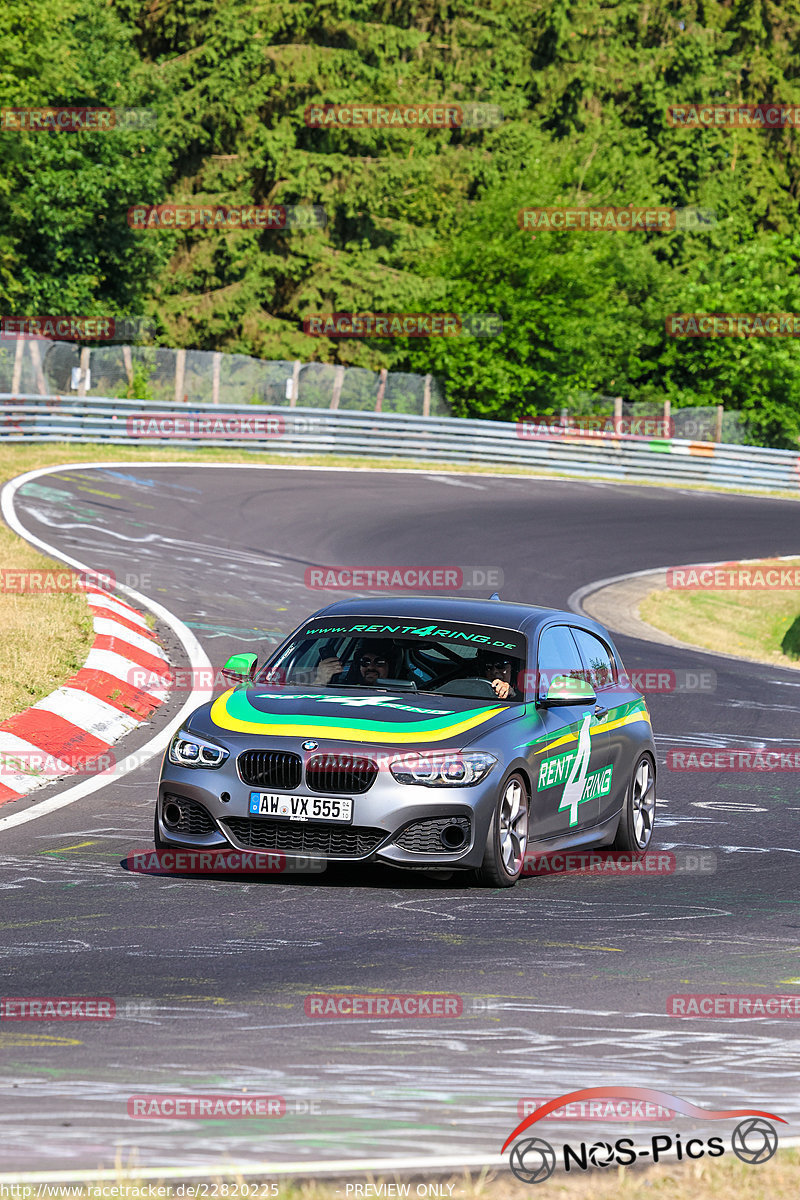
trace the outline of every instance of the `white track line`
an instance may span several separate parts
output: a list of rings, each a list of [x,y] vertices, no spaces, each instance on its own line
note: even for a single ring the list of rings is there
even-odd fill
[[[117,763],[112,774],[96,775],[28,809],[0,818],[0,830],[23,824],[64,808],[116,781],[166,748],[172,733],[198,705],[210,697],[212,689],[207,685],[193,689],[173,721],[137,751]],[[5,521],[14,532],[49,556],[65,563],[78,571],[92,572],[92,568],[29,532],[22,524],[14,508],[14,497],[21,486],[43,476],[67,470],[96,470],[124,464],[82,463],[78,464],[59,464],[30,471],[7,482],[0,493],[0,510]],[[136,604],[144,606],[171,628],[183,646],[193,670],[193,678],[212,679],[211,663],[193,632],[176,616],[156,601],[122,584],[118,584],[118,590],[128,596]],[[131,664],[126,663],[126,671],[130,672]]]

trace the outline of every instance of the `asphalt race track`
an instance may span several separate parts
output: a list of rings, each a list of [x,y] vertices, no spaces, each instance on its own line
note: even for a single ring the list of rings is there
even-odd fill
[[[716,691],[649,696],[659,755],[658,818],[653,848],[715,854],[715,871],[644,878],[536,877],[497,892],[383,868],[299,876],[200,878],[137,875],[122,865],[132,850],[150,845],[159,756],[81,800],[23,824],[2,828],[3,817],[40,806],[59,786],[0,809],[4,995],[113,995],[121,1015],[109,1022],[3,1022],[1,1171],[112,1167],[117,1159],[149,1167],[209,1168],[225,1163],[296,1162],[438,1155],[494,1157],[518,1120],[517,1101],[606,1084],[634,1084],[669,1091],[707,1108],[760,1107],[788,1119],[780,1134],[800,1132],[800,1065],[795,1021],[780,1018],[680,1019],[665,1015],[671,993],[794,993],[799,985],[798,790],[792,773],[703,775],[666,771],[665,754],[676,745],[800,747],[800,674],[616,637],[626,668],[715,670]],[[131,465],[55,472],[21,487],[14,506],[27,531],[96,570],[114,571],[192,628],[216,668],[234,651],[255,650],[260,658],[301,619],[337,596],[305,587],[305,568],[320,565],[462,565],[503,570],[502,598],[562,607],[575,589],[594,580],[664,565],[799,552],[798,505],[776,500],[544,479],[298,469]],[[314,1020],[303,1014],[306,992],[452,992],[464,997],[464,1015],[447,1020]],[[271,1120],[134,1120],[126,1114],[128,1097],[155,1093],[232,1093],[285,1096],[287,1115]],[[184,694],[123,743],[126,751],[146,742],[180,708]],[[541,1131],[554,1142],[626,1128],[550,1124]],[[696,1121],[638,1122],[636,1132],[701,1130]]]

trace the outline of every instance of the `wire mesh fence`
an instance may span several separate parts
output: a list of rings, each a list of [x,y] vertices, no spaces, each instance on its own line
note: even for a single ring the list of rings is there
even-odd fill
[[[0,391],[15,394],[73,394],[171,402],[302,407],[349,411],[377,411],[426,416],[447,416],[451,413],[439,382],[431,375],[371,370],[324,363],[257,359],[246,355],[134,345],[80,346],[73,342],[25,338],[1,337],[0,342]]]

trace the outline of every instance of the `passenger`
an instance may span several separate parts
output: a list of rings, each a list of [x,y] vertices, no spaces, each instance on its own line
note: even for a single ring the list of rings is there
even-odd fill
[[[343,673],[342,682],[352,685],[374,686],[380,678],[397,678],[396,672],[399,668],[400,651],[391,640],[367,639],[359,643],[349,666],[346,670],[339,657],[326,658],[320,662],[314,680],[315,684],[325,684],[330,682],[335,675]]]

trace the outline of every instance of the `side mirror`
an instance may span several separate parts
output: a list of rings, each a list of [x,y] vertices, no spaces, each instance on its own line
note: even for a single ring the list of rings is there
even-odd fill
[[[588,705],[596,703],[597,698],[594,690],[590,684],[585,680],[564,675],[555,675],[550,683],[546,696],[539,701],[540,705],[547,707],[570,705]]]
[[[254,675],[257,662],[257,655],[241,653],[231,656],[221,670],[221,674],[229,682],[235,684],[251,680]]]

